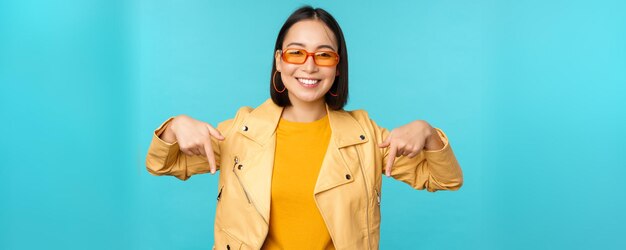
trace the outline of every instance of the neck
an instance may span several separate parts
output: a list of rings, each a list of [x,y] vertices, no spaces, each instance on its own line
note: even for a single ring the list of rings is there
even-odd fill
[[[321,100],[313,102],[300,102],[296,101],[291,103],[292,105],[285,108],[282,114],[282,118],[289,121],[298,122],[312,122],[320,119],[325,116],[327,112],[325,102],[323,98]],[[295,97],[291,100],[296,99]]]

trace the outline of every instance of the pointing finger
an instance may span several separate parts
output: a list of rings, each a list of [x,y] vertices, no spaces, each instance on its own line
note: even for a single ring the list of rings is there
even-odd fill
[[[385,168],[385,174],[389,177],[391,174],[391,168],[395,159],[397,149],[395,145],[391,145],[390,150]]]
[[[210,172],[211,174],[215,174],[216,170],[216,164],[215,159],[212,148],[210,140],[207,140],[204,144],[205,153],[210,166]]]

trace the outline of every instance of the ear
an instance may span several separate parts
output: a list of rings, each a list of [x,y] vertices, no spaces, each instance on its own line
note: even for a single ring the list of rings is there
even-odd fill
[[[279,73],[280,72],[282,71],[281,64],[282,59],[281,55],[281,51],[280,50],[276,50],[275,53],[275,63],[276,69]]]
[[[340,74],[339,70],[336,70],[336,76],[339,76]]]

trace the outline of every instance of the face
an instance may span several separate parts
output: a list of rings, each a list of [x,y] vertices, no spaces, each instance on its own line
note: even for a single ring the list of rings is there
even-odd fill
[[[336,66],[320,66],[316,65],[312,56],[308,57],[303,64],[294,64],[286,62],[282,59],[281,51],[277,51],[275,57],[276,68],[280,73],[281,79],[288,91],[289,98],[292,104],[305,102],[307,103],[324,102],[324,96],[332,86],[335,78],[339,73]],[[309,52],[324,51],[331,51],[337,53],[338,45],[335,37],[333,33],[323,22],[316,20],[304,20],[296,23],[289,29],[283,42],[282,52],[288,49],[304,49]]]

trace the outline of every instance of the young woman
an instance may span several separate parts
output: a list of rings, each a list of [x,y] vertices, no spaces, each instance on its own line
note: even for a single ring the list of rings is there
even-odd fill
[[[378,249],[380,220],[380,193],[383,173],[411,185],[414,189],[441,190],[457,190],[462,184],[462,172],[444,133],[422,120],[414,121],[390,132],[376,125],[364,110],[350,111],[342,110],[348,99],[348,57],[343,33],[334,18],[324,10],[306,7],[296,10],[287,20],[277,36],[270,83],[271,98],[257,108],[244,107],[239,110],[234,118],[220,123],[216,129],[207,123],[182,115],[168,119],[155,132],[147,157],[148,172],[157,175],[172,175],[184,180],[195,174],[220,171],[215,222],[215,248],[220,249]]]

